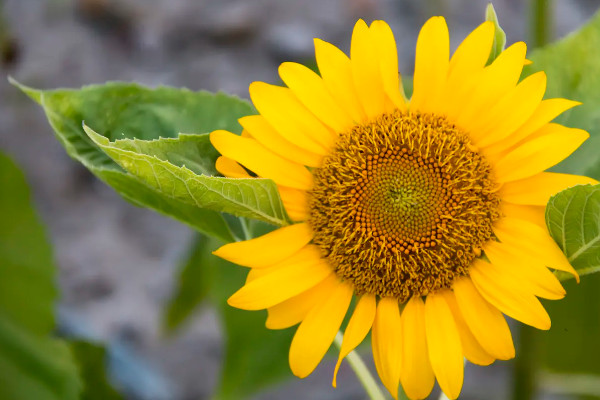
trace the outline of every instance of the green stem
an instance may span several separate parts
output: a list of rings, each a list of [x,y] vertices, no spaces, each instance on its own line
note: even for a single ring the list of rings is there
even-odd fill
[[[515,359],[513,374],[513,380],[514,384],[513,391],[513,400],[531,400],[535,398],[537,386],[536,378],[537,364],[539,345],[539,337],[535,329],[525,325],[519,325],[519,348],[518,355]]]
[[[531,0],[531,20],[530,24],[531,34],[531,38],[530,43],[533,48],[543,46],[549,42],[552,25],[551,17],[552,15],[552,0]]]
[[[346,359],[357,376],[360,382],[369,396],[370,400],[385,400],[385,397],[377,383],[361,358],[356,351],[352,351],[346,358]],[[341,348],[343,337],[342,333],[338,332],[335,338],[334,342],[340,350]]]
[[[243,217],[239,217],[240,223],[244,236],[243,240],[247,240],[252,239],[252,236],[249,228],[248,225],[247,219]]]

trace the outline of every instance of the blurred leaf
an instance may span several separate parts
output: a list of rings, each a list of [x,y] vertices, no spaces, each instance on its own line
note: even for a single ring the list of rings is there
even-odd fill
[[[551,198],[546,209],[546,221],[550,234],[559,245],[570,262],[580,275],[586,275],[600,271],[600,185],[579,185],[561,192]]]
[[[0,399],[70,400],[77,399],[80,388],[77,370],[67,346],[62,342],[51,337],[54,326],[53,308],[57,293],[54,285],[55,271],[51,251],[42,226],[30,205],[30,194],[24,176],[10,159],[0,153],[0,185],[2,192],[0,199],[0,290]]]
[[[288,224],[287,215],[281,201],[277,187],[274,182],[268,179],[251,178],[239,179],[198,175],[184,165],[180,167],[158,157],[159,152],[146,146],[142,148],[138,146],[135,150],[144,151],[153,150],[148,154],[140,153],[133,151],[132,140],[119,140],[111,143],[108,138],[97,133],[88,127],[84,126],[85,131],[95,143],[122,167],[158,192],[164,197],[220,212],[225,212],[238,216],[247,217],[280,226]],[[208,141],[207,135],[203,135],[197,139]]]
[[[262,388],[285,378],[291,377],[288,361],[288,353],[294,329],[279,331],[268,330],[265,326],[266,315],[264,311],[251,312],[232,308],[226,302],[228,297],[244,285],[247,269],[230,263],[210,254],[224,243],[208,237],[199,237],[194,244],[190,260],[183,269],[178,289],[167,307],[166,322],[170,328],[176,325],[192,311],[192,307],[205,298],[215,305],[220,316],[225,339],[225,354],[220,381],[214,399],[224,400],[248,398]],[[184,277],[193,281],[183,280]]]
[[[175,138],[180,133],[205,133],[217,129],[225,129],[239,134],[242,130],[236,119],[255,112],[250,104],[236,97],[218,93],[200,92],[164,87],[149,89],[136,84],[114,82],[101,85],[87,86],[79,90],[62,89],[45,91],[29,88],[11,79],[11,82],[43,107],[48,119],[58,138],[70,156],[82,163],[94,174],[112,187],[126,199],[139,206],[147,207],[179,220],[206,234],[213,235],[227,241],[234,239],[222,216],[217,212],[199,208],[192,204],[164,196],[125,171],[98,147],[86,134],[81,127],[83,121],[104,134],[111,140],[133,138],[148,140],[163,138]],[[181,158],[176,160],[179,154],[171,154],[169,150],[173,144],[181,152],[181,144],[163,140],[164,149],[170,162],[185,163],[188,156],[197,156],[199,151],[207,150],[201,163],[186,163],[187,167],[194,168],[214,162],[216,155],[214,149],[199,146],[181,154]]]
[[[506,43],[506,35],[503,29],[499,26],[498,18],[492,3],[489,3],[486,8],[485,17],[485,21],[491,21],[494,25],[495,30],[494,39],[491,51],[488,60],[486,64],[488,65],[492,63],[500,54],[504,50]]]
[[[169,301],[165,309],[164,324],[167,331],[171,331],[179,327],[190,315],[194,310],[206,297],[210,290],[210,286],[214,279],[212,275],[215,269],[206,267],[210,263],[214,261],[209,259],[214,257],[207,247],[210,243],[206,238],[201,235],[196,235],[193,242],[187,258],[181,269],[174,294]]]
[[[104,347],[89,342],[81,341],[71,341],[69,345],[73,354],[77,361],[80,371],[80,375],[83,381],[83,391],[79,400],[122,400],[123,398],[112,386],[108,380],[106,374],[106,351]]]
[[[525,68],[525,75],[542,70],[546,72],[548,77],[547,98],[560,97],[580,101],[583,105],[576,107],[557,118],[556,122],[568,126],[587,130],[591,136],[573,155],[552,169],[561,172],[587,175],[600,180],[600,159],[598,151],[600,145],[600,76],[597,72],[600,68],[600,13],[597,13],[585,26],[563,39],[555,43],[533,51],[528,58],[534,61],[532,65]]]

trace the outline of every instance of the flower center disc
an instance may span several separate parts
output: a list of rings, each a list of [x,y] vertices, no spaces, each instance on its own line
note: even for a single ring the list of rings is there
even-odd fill
[[[469,264],[478,256],[484,243],[492,238],[492,223],[499,218],[499,200],[488,162],[474,149],[469,137],[443,118],[431,114],[397,113],[383,115],[371,123],[354,127],[351,131],[341,134],[335,148],[325,159],[322,167],[314,171],[315,183],[310,195],[310,223],[315,234],[314,240],[340,278],[353,282],[357,294],[367,293],[396,297],[404,301],[417,294],[424,295],[442,288],[449,288],[456,277],[468,275]]]

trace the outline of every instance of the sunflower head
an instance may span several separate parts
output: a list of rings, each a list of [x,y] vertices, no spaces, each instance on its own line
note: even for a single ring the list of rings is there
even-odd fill
[[[268,309],[267,328],[280,329],[299,324],[290,349],[290,367],[299,378],[309,375],[327,352],[354,298],[356,302],[345,331],[337,366],[371,332],[374,363],[386,388],[396,398],[400,382],[410,399],[423,399],[430,394],[436,377],[445,394],[453,399],[459,396],[463,380],[463,358],[480,365],[514,357],[514,345],[503,313],[542,330],[550,328],[550,319],[537,298],[558,299],[566,294],[549,268],[577,274],[548,234],[543,218],[544,206],[551,195],[569,186],[595,182],[585,177],[543,172],[571,154],[588,136],[587,132],[551,123],[556,116],[579,103],[563,99],[543,99],[547,76],[540,72],[520,80],[526,52],[525,43],[515,43],[487,65],[494,38],[494,25],[487,21],[472,31],[450,58],[448,30],[444,18],[435,16],[424,25],[417,40],[413,95],[408,101],[401,86],[395,40],[387,23],[358,21],[353,32],[350,58],[328,42],[314,40],[319,75],[296,63],[282,63],[279,72],[286,88],[255,82],[250,87],[250,96],[260,114],[239,119],[244,131],[241,137],[224,131],[211,132],[211,142],[222,155],[215,166],[227,178],[251,178],[247,171],[275,181],[289,216],[295,223],[258,238],[224,245],[214,254],[251,269],[245,285],[228,300],[230,305],[248,310]]]

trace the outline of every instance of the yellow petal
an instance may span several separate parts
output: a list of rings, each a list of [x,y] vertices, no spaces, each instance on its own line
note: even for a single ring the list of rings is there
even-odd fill
[[[231,178],[251,178],[250,174],[234,160],[223,156],[217,158],[215,164],[215,168],[224,176]]]
[[[352,118],[355,123],[361,123],[365,121],[367,117],[357,94],[354,84],[352,73],[351,61],[343,52],[333,45],[319,39],[314,39],[316,59],[317,64],[324,83],[330,93],[337,102]]]
[[[426,335],[425,322],[425,305],[419,295],[414,297],[408,301],[402,313],[401,319],[402,327],[402,365],[400,375],[400,379],[403,388],[408,397],[414,400],[426,398],[430,393],[435,382],[434,373],[429,358]]]
[[[540,260],[523,251],[518,247],[513,247],[508,243],[502,243],[491,241],[484,245],[483,249],[490,262],[505,274],[511,275],[513,279],[517,280],[526,291],[540,297],[548,299],[562,299],[566,293],[564,289],[554,274],[549,271]]]
[[[582,103],[560,98],[555,98],[542,101],[528,120],[514,132],[502,140],[490,146],[486,151],[489,153],[497,154],[508,149],[527,137],[542,127],[567,110],[568,110]]]
[[[516,204],[505,202],[501,202],[501,209],[504,216],[512,218],[522,219],[528,221],[546,229],[545,214],[545,206],[518,205]]]
[[[505,50],[495,59],[493,63],[486,67],[478,78],[477,84],[473,89],[469,96],[467,101],[459,105],[456,116],[453,117],[458,125],[470,131],[471,126],[479,121],[487,117],[491,108],[507,93],[516,85],[521,74],[524,59],[526,51],[526,45],[522,42],[517,42]]]
[[[303,190],[308,190],[312,188],[312,175],[304,166],[285,159],[262,146],[255,139],[244,138],[226,131],[215,131],[210,134],[210,140],[213,145],[222,155],[235,160],[254,172],[261,177],[272,179],[275,183]]]
[[[313,236],[313,232],[307,223],[299,223],[280,228],[264,235],[250,240],[230,243],[223,246],[212,253],[233,263],[253,268],[270,266],[285,260],[295,254],[307,244],[309,243]]]
[[[467,36],[457,49],[450,60],[447,83],[443,91],[442,100],[439,105],[441,114],[446,114],[451,118],[457,115],[460,107],[468,97],[475,86],[477,79],[476,77],[480,76],[489,56],[493,41],[494,31],[494,27],[492,22],[486,21]]]
[[[385,112],[384,103],[384,93],[382,79],[374,41],[370,31],[365,22],[361,19],[355,25],[352,37],[351,46],[351,63],[353,80],[356,91],[363,108],[370,119],[375,118]]]
[[[457,303],[457,301],[452,291],[443,291],[442,293],[451,309],[461,340],[461,344],[465,358],[473,364],[486,366],[495,361],[495,358],[490,355],[482,346],[475,337],[466,323]]]
[[[273,272],[255,279],[246,284],[228,299],[228,304],[234,307],[247,310],[258,310],[271,307],[305,291],[315,286],[333,273],[333,269],[320,256],[320,251],[310,244],[286,261],[280,268],[276,268]]]
[[[526,122],[532,115],[541,102],[546,89],[546,74],[542,71],[529,76],[522,81],[512,90],[508,93],[490,110],[487,119],[482,119],[479,126],[472,125],[472,134],[477,146],[488,146],[505,138]]]
[[[593,185],[599,182],[589,177],[575,175],[546,172],[542,173],[523,179],[506,183],[501,189],[500,194],[502,200],[517,204],[545,206],[548,202],[550,197],[561,191],[576,185],[591,184]]]
[[[268,329],[283,329],[288,328],[301,322],[314,307],[320,307],[327,297],[329,297],[338,284],[340,279],[334,273],[312,288],[280,303],[268,308],[268,316],[265,324]]]
[[[495,222],[494,227],[494,233],[501,241],[530,255],[537,258],[547,266],[557,270],[563,271],[572,274],[579,281],[579,277],[576,271],[571,265],[565,255],[550,236],[545,226],[542,228],[535,224],[525,220],[510,217],[506,217]]]
[[[323,156],[304,149],[283,138],[267,121],[262,115],[251,115],[239,119],[239,123],[261,144],[265,147],[278,155],[294,162],[312,167],[321,167]]]
[[[401,320],[397,300],[394,298],[382,298],[379,302],[377,309],[371,337],[374,362],[378,373],[383,383],[395,400],[398,398],[398,391],[400,375],[402,343],[401,336]]]
[[[453,287],[455,296],[461,313],[468,327],[485,351],[496,359],[507,360],[515,357],[515,350],[508,324],[500,311],[489,303],[482,297],[473,284],[470,278],[466,277],[455,280]]]
[[[547,313],[537,298],[533,295],[525,292],[520,288],[519,283],[500,271],[492,265],[482,260],[475,261],[470,270],[471,278],[477,289],[484,298],[494,306],[507,315],[526,324],[545,330],[549,329],[551,325],[550,319]]]
[[[339,368],[343,359],[361,343],[371,329],[375,317],[376,309],[376,300],[375,295],[363,294],[357,303],[351,318],[345,330],[343,340],[338,359],[334,372],[332,384],[336,388],[336,379]]]
[[[262,82],[253,82],[249,88],[250,96],[256,108],[278,132],[288,141],[311,152],[325,156],[336,140],[336,134],[324,125],[307,109],[302,105],[289,89],[272,85]]]
[[[589,136],[587,132],[579,129],[571,128],[564,128],[526,142],[509,153],[498,162],[494,166],[497,182],[507,182],[522,179],[537,174],[558,163],[567,157],[577,149]]]
[[[281,78],[302,104],[324,123],[339,133],[344,132],[352,128],[353,122],[350,116],[342,109],[338,105],[328,91],[322,79],[315,73],[308,68],[298,63],[286,62],[279,66],[279,73]]]
[[[345,316],[353,295],[353,285],[340,282],[327,299],[321,305],[312,309],[304,319],[298,328],[291,343],[289,356],[290,366],[293,374],[301,378],[306,377],[314,370],[329,348],[335,337]]]
[[[380,68],[384,92],[394,105],[398,109],[403,111],[407,108],[398,68],[398,56],[396,44],[392,30],[385,21],[377,20],[372,23],[370,28],[372,37],[377,47],[377,54],[380,64]]]
[[[304,221],[308,220],[310,213],[307,193],[306,191],[290,188],[283,186],[278,186],[278,190],[283,204],[289,217],[294,221]]]
[[[416,46],[415,67],[413,86],[413,94],[410,103],[410,109],[414,111],[427,112],[435,112],[446,83],[449,65],[449,35],[446,23],[444,17],[432,17],[425,23],[420,32],[418,37]]]
[[[425,311],[426,335],[430,361],[440,387],[449,399],[456,399],[459,395],[462,388],[464,374],[463,353],[458,330],[451,311],[443,295],[438,293],[428,295],[426,300]]]

